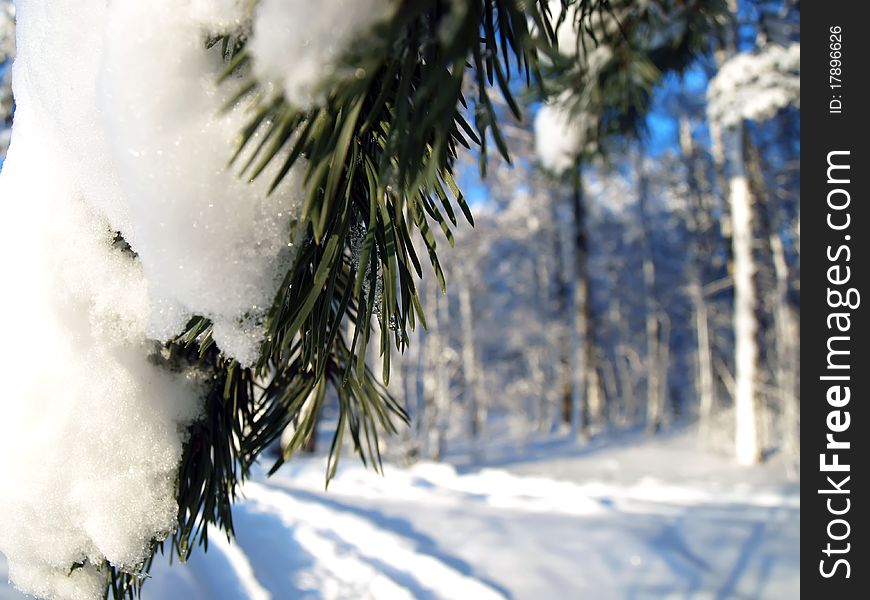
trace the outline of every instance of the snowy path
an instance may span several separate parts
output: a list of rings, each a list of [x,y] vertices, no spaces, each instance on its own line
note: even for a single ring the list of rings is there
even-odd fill
[[[327,494],[322,491],[322,465],[317,461],[302,461],[267,483],[250,483],[237,517],[238,546],[244,567],[236,570],[234,587],[222,583],[200,591],[198,587],[231,558],[213,551],[194,560],[190,570],[158,568],[144,595],[149,599],[200,598],[433,598],[468,599],[513,598],[799,598],[799,505],[796,497],[771,493],[717,493],[648,481],[626,486],[609,483],[581,484],[515,475],[499,469],[461,475],[445,465],[421,465],[410,470],[391,470],[383,479],[354,466],[344,469]]]
[[[619,449],[622,481],[602,472],[617,451],[586,457],[563,457],[542,463],[460,473],[448,465],[422,464],[408,470],[390,468],[382,478],[347,460],[327,494],[323,490],[323,461],[316,459],[294,461],[269,481],[256,479],[245,486],[245,499],[236,510],[237,543],[231,545],[218,535],[211,536],[209,554],[197,553],[188,565],[169,565],[159,558],[143,595],[146,600],[325,599],[536,599],[587,598],[591,599],[704,598],[790,599],[799,597],[799,503],[796,486],[745,484],[746,476],[706,463],[691,477],[666,476],[661,480],[635,476],[630,465],[668,460],[669,447]],[[525,475],[522,471],[555,475],[572,481]],[[714,475],[714,480],[700,482],[695,475],[701,472]],[[13,597],[0,586],[1,600]]]

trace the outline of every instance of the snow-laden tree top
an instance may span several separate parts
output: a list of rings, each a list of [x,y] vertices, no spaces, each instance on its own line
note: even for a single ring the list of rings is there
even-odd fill
[[[734,127],[743,120],[764,121],[774,116],[778,111],[790,106],[800,107],[800,43],[793,43],[786,47],[772,44],[766,46],[756,53],[740,53],[727,60],[721,67],[715,77],[710,81],[707,94],[709,119],[723,127]]]

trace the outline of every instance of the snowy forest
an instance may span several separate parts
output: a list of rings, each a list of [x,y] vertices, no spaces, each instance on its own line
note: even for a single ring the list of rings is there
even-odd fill
[[[799,598],[800,448],[800,9],[798,0],[470,1],[406,3],[387,0],[301,2],[206,0],[149,3],[59,0],[51,10],[31,0],[0,0],[0,203],[9,208],[2,221],[4,295],[0,330],[6,339],[34,339],[0,353],[6,367],[22,371],[0,402],[0,600],[24,598],[303,598]],[[391,171],[365,154],[362,132],[383,127],[383,154],[396,153]],[[460,57],[440,78],[429,74],[429,44]],[[407,85],[402,70],[418,59],[422,74]],[[199,444],[211,444],[204,468],[190,452]],[[390,107],[390,120],[366,116],[379,102]],[[18,367],[24,361],[64,366],[45,380],[41,364]],[[438,28],[414,30],[414,19],[435,19]],[[404,60],[409,35],[422,56]],[[399,101],[412,88],[424,102]],[[233,156],[222,141],[243,139]]]

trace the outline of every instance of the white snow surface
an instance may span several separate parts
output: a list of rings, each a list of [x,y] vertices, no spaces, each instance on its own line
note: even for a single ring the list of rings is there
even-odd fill
[[[245,119],[242,106],[221,114],[220,110],[232,88],[218,89],[214,83],[224,64],[217,51],[206,51],[203,44],[221,9],[236,5],[225,0],[114,0],[17,1],[17,56],[12,70],[16,112],[9,155],[0,174],[0,279],[11,284],[0,298],[0,361],[11,375],[0,397],[0,550],[9,558],[9,574],[23,591],[46,598],[101,598],[101,576],[95,567],[104,560],[131,569],[144,559],[149,541],[167,535],[175,526],[174,482],[187,426],[200,410],[201,372],[170,372],[154,365],[155,342],[174,336],[193,313],[209,317],[215,322],[215,339],[224,353],[247,365],[255,359],[263,333],[260,322],[293,255],[289,223],[299,212],[302,194],[299,172],[293,172],[280,191],[266,197],[269,174],[252,186],[225,168]],[[113,247],[112,236],[120,230],[139,258]]]
[[[259,0],[254,18],[254,35],[249,47],[253,59],[254,71],[260,80],[272,82],[277,88],[283,90],[286,100],[301,108],[310,108],[325,101],[327,83],[355,76],[355,71],[342,64],[342,58],[356,44],[364,43],[366,35],[375,25],[388,19],[393,13],[397,4],[396,0],[328,0],[317,2],[306,0]]]
[[[245,496],[235,513],[238,538],[233,555],[223,545],[197,555],[189,566],[158,564],[143,591],[147,600],[277,598],[376,599],[614,598],[744,598],[789,599],[799,597],[799,486],[787,483],[775,464],[747,470],[735,466],[729,459],[699,451],[693,433],[650,441],[643,436],[604,440],[585,448],[562,439],[542,438],[522,448],[515,443],[489,446],[489,466],[422,463],[406,469],[388,465],[383,478],[347,459],[326,493],[322,458],[295,460],[270,479],[258,475],[244,489]]]
[[[724,63],[709,84],[707,94],[708,105],[707,110],[709,119],[725,127],[734,127],[743,120],[763,121],[772,117],[780,110],[789,106],[800,107],[800,43],[794,43],[786,47],[772,44],[766,46],[756,53],[739,53]]]
[[[383,478],[347,459],[325,493],[323,458],[295,459],[269,480],[257,474],[234,512],[238,540],[231,544],[212,531],[208,554],[196,553],[188,565],[171,565],[159,556],[143,594],[148,600],[228,600],[280,598],[376,599],[423,598],[599,598],[728,598],[789,599],[799,597],[799,485],[787,482],[777,465],[741,469],[726,458],[699,450],[693,432],[650,440],[641,435],[601,439],[586,448],[560,438],[537,438],[527,445],[493,443],[488,450],[489,466],[422,463],[406,469],[388,465]]]
[[[789,599],[799,597],[799,487],[788,483],[773,464],[753,469],[736,468],[730,460],[698,450],[696,436],[687,434],[650,441],[642,436],[605,440],[587,449],[562,439],[544,438],[522,447],[514,443],[489,446],[490,466],[421,463],[406,469],[388,465],[382,478],[349,459],[326,493],[323,489],[323,459],[294,460],[268,481],[259,475],[246,488],[236,514],[238,552],[245,556],[252,570],[220,551],[197,556],[189,566],[159,564],[143,591],[147,600],[278,598],[371,599],[622,598],[744,598]]]

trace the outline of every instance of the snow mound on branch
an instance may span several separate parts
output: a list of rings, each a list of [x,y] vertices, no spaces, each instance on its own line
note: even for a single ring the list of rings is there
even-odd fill
[[[223,352],[247,366],[256,361],[263,332],[260,325],[295,254],[289,224],[301,212],[302,188],[301,165],[294,168],[276,192],[267,196],[267,186],[282,161],[278,160],[252,185],[226,168],[235,139],[247,121],[242,106],[221,115],[220,110],[234,86],[219,91],[214,82],[225,66],[218,51],[204,52],[202,26],[216,21],[199,8],[185,18],[184,4],[165,0],[154,2],[114,2],[109,9],[99,98],[112,152],[128,202],[130,229],[121,229],[140,256],[154,301],[150,334],[159,340],[173,336],[194,313],[211,318],[215,325],[214,338]]]
[[[800,43],[795,43],[788,46],[769,45],[756,54],[742,53],[731,58],[723,64],[716,76],[710,82],[707,93],[709,119],[724,127],[734,127],[743,120],[764,121],[774,116],[778,111],[787,107],[800,105]]]
[[[562,174],[575,166],[579,157],[585,153],[594,153],[598,147],[598,128],[603,108],[596,105],[598,98],[574,89],[569,88],[543,106],[536,114],[534,124],[536,154],[543,168],[554,174]],[[600,75],[613,61],[613,48],[601,39],[593,39],[584,32],[581,36],[578,7],[574,4],[563,11],[561,0],[549,0],[550,21],[556,33],[559,52],[566,57],[575,58],[583,75],[584,86],[597,86]],[[610,16],[596,21],[598,27],[610,28]]]
[[[397,3],[393,0],[327,0],[320,2],[305,0],[261,0],[257,7],[254,22],[254,36],[248,47],[253,57],[254,71],[260,80],[273,82],[283,93],[289,102],[301,108],[310,108],[326,101],[325,85],[331,80],[356,76],[354,72],[341,66],[341,60],[346,52],[377,24],[386,20],[392,15]]]
[[[215,323],[214,339],[223,352],[246,366],[255,362],[264,333],[261,323],[294,256],[289,224],[302,211],[302,165],[293,168],[278,191],[267,197],[267,186],[282,161],[278,160],[252,185],[227,168],[234,141],[246,122],[243,105],[221,114],[233,86],[217,89],[214,82],[225,66],[217,48],[207,53],[202,46],[208,27],[218,22],[219,7],[227,6],[232,21],[234,2],[212,0],[210,13],[207,0],[184,2],[159,1],[144,3],[122,0],[109,5],[91,0],[81,4],[77,18],[82,33],[55,17],[65,10],[65,2],[39,13],[39,32],[25,32],[34,45],[33,59],[23,66],[33,102],[40,106],[48,133],[63,145],[85,199],[119,231],[138,254],[146,277],[151,303],[148,334],[163,341],[178,333],[193,314],[207,317]],[[24,22],[33,9],[24,1],[18,9]],[[74,61],[69,50],[78,46]]]
[[[89,599],[102,597],[105,573],[98,566],[105,560],[122,569],[135,569],[148,555],[151,541],[167,536],[176,526],[175,480],[187,429],[200,411],[204,374],[195,370],[171,371],[159,365],[160,343],[177,334],[190,315],[203,315],[215,321],[215,340],[223,352],[247,365],[255,360],[263,333],[261,322],[293,257],[289,223],[299,214],[303,192],[297,169],[272,196],[265,195],[270,173],[252,186],[225,168],[235,139],[246,120],[242,107],[221,113],[231,89],[218,89],[214,82],[224,65],[219,50],[206,51],[204,41],[227,8],[227,27],[236,22],[230,0],[113,0],[57,0],[51,3],[17,0],[18,49],[12,77],[17,106],[10,153],[0,176],[0,278],[7,284],[0,305],[0,362],[9,372],[0,400],[0,549],[9,559],[11,579],[25,592],[46,598]],[[119,231],[135,252],[135,257],[113,241]]]
[[[13,283],[4,295],[0,327],[7,342],[0,350],[0,361],[9,372],[0,401],[0,421],[5,429],[0,437],[0,548],[10,561],[10,576],[21,590],[42,597],[70,599],[101,598],[103,576],[96,567],[104,560],[131,568],[146,558],[150,539],[168,534],[175,525],[174,477],[181,456],[183,428],[198,412],[196,373],[173,373],[158,368],[147,358],[154,345],[144,335],[147,320],[146,283],[141,270],[131,257],[111,248],[109,223],[83,201],[63,149],[47,134],[41,123],[44,114],[29,99],[27,86],[19,85],[14,142],[0,181],[4,215],[0,229],[0,251],[4,257],[0,278]],[[20,50],[23,62],[29,58],[27,45]],[[74,564],[87,564],[67,575]]]
[[[575,114],[565,105],[566,98],[560,98],[542,106],[534,118],[535,153],[544,169],[556,174],[564,173],[575,166],[579,157],[586,152],[593,152],[597,144],[598,117],[594,113],[581,111]]]

